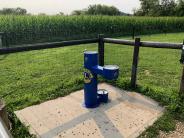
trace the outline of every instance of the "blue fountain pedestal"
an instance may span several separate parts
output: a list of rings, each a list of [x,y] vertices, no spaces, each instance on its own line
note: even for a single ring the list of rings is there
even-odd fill
[[[104,90],[103,91],[101,90],[98,91],[98,85],[97,76],[100,75],[104,77],[105,79],[110,80],[117,79],[119,75],[119,67],[115,65],[107,65],[103,67],[98,65],[98,53],[94,51],[88,51],[84,52],[84,67],[86,70],[84,73],[84,106],[87,108],[94,108],[98,107],[101,102],[107,103],[108,101],[108,92]]]

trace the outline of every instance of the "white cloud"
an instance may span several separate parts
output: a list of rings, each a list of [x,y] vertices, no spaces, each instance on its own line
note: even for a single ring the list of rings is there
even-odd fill
[[[88,5],[93,4],[98,4],[113,5],[120,9],[122,11],[131,13],[133,8],[135,8],[139,7],[139,0],[28,0],[0,0],[0,8],[9,7],[20,7],[25,8],[31,13],[36,13],[34,14],[40,13],[55,14],[61,11],[67,14],[68,14],[72,11],[78,9],[82,9],[88,7]]]

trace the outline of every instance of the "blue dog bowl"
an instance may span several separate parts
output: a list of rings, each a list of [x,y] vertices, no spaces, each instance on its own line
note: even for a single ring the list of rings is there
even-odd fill
[[[107,103],[108,101],[108,91],[103,89],[99,89],[101,90],[98,90],[97,94],[98,92],[98,98],[99,102]]]

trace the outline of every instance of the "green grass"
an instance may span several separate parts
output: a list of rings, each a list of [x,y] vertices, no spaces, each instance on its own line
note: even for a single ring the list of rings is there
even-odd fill
[[[83,45],[61,48],[36,51],[4,55],[0,55],[0,95],[6,102],[13,124],[13,128],[12,132],[15,137],[32,137],[27,133],[27,129],[22,126],[13,113],[13,111],[21,109],[31,105],[40,103],[44,101],[66,95],[75,90],[81,89],[83,86],[83,52],[85,49],[90,50],[97,50],[97,44],[91,44],[89,45]],[[158,130],[172,130],[174,127],[173,123],[168,125],[168,123],[173,121],[173,116],[176,116],[182,119],[184,115],[184,109],[183,102],[178,97],[178,92],[182,67],[179,62],[181,50],[158,49],[148,48],[140,48],[140,56],[138,72],[138,87],[136,90],[159,101],[162,105],[166,106],[167,114],[163,117],[166,121],[159,120],[153,127],[148,129],[145,133],[150,136],[154,136],[158,134]],[[118,80],[110,83],[124,89],[130,89],[129,85],[130,81],[131,68],[133,51],[132,47],[108,44],[105,44],[105,64],[116,64],[120,66],[120,76]],[[184,37],[184,33],[176,33],[174,34],[162,34],[141,36],[142,40],[156,41],[179,42],[181,43]]]

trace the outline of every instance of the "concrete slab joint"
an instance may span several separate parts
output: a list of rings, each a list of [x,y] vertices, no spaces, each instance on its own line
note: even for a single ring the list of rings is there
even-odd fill
[[[25,125],[30,126],[30,133],[34,134],[38,137],[45,138],[57,138],[61,137],[72,138],[79,138],[83,137],[100,138],[134,138],[140,135],[147,127],[151,125],[162,115],[164,108],[160,107],[158,103],[140,94],[133,92],[128,92],[112,86],[105,83],[99,85],[99,89],[105,89],[109,91],[110,103],[100,105],[100,107],[93,109],[87,109],[82,106],[83,98],[83,90],[78,91],[71,94],[65,97],[60,98],[42,103],[42,104],[29,107],[19,111],[15,112],[17,116]]]

